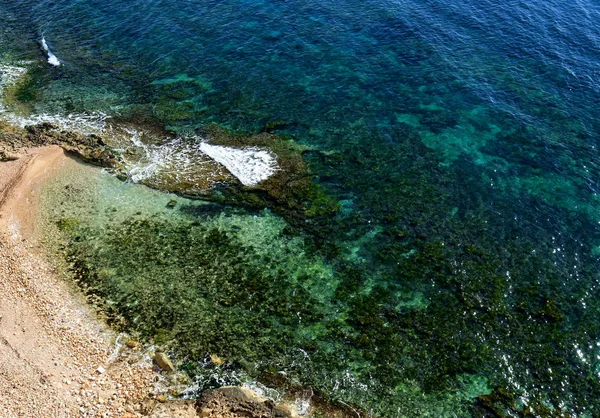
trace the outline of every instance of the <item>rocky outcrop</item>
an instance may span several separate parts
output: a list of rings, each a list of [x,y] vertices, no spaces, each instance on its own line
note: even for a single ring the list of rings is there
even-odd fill
[[[115,169],[119,169],[124,166],[116,153],[105,144],[101,137],[93,134],[89,135],[84,135],[71,131],[61,131],[57,126],[50,123],[43,123],[38,125],[34,125],[26,127],[27,137],[34,145],[56,145],[60,146],[67,151],[75,154],[85,161],[89,163],[103,167],[107,167]]]
[[[147,402],[142,414],[151,418],[298,418],[298,415],[285,405],[276,404],[272,401],[261,397],[255,392],[247,388],[241,387],[223,387],[218,389],[208,391],[198,400],[178,400],[164,401],[156,400]]]
[[[9,125],[0,123],[0,161],[4,161],[17,159],[20,151],[30,147],[52,145],[57,145],[69,152],[73,153],[88,163],[100,166],[120,170],[123,166],[118,154],[105,144],[101,137],[94,135],[83,135],[75,132],[60,130],[58,126],[50,123],[44,123],[28,126],[24,129]]]
[[[257,418],[292,418],[297,416],[287,407],[283,405],[277,405],[272,401],[261,397],[255,392],[247,388],[241,387],[223,387],[218,389],[206,392],[201,398],[198,403],[199,417],[204,418],[236,418],[240,417]]]
[[[208,141],[204,146],[227,147],[237,150],[259,149],[276,160],[277,167],[266,179],[251,185],[244,185],[221,164],[199,151],[192,153],[197,164],[181,167],[177,156],[165,157],[159,163],[167,168],[147,178],[133,179],[151,187],[188,196],[200,196],[225,203],[256,207],[269,207],[285,217],[289,221],[298,220],[298,224],[303,225],[306,218],[331,216],[339,210],[339,204],[320,187],[314,183],[309,169],[302,155],[307,149],[288,138],[270,133],[244,134],[234,133],[212,124],[198,132],[202,142]],[[24,129],[0,122],[0,161],[15,159],[23,149],[34,146],[57,145],[89,163],[112,169],[120,178],[130,178],[133,172],[128,172],[138,161],[148,157],[144,151],[128,145],[122,155],[109,147],[101,137],[93,134],[87,135],[71,131],[61,130],[59,126],[48,122],[28,126]],[[171,151],[184,155],[194,149],[194,140],[181,140],[177,143],[183,149]]]

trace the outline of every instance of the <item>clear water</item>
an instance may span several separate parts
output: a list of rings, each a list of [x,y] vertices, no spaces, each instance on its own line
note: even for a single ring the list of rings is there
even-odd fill
[[[213,323],[224,324],[223,336],[215,337],[201,314],[181,320],[198,338],[179,336],[181,354],[192,364],[211,351],[224,352],[233,370],[248,369],[265,382],[269,373],[283,372],[295,383],[382,416],[520,415],[529,412],[542,416],[598,416],[599,412],[600,299],[598,293],[600,245],[597,150],[599,137],[600,5],[592,0],[531,2],[352,1],[317,2],[313,1],[12,1],[0,2],[0,55],[5,63],[29,59],[34,82],[18,111],[52,115],[104,113],[159,124],[184,134],[213,122],[231,129],[256,132],[277,121],[277,131],[314,150],[304,154],[317,182],[341,205],[336,216],[291,226],[272,214],[261,216],[280,226],[266,229],[283,248],[293,244],[300,267],[289,268],[290,259],[270,249],[272,267],[282,264],[279,280],[247,260],[256,259],[252,222],[256,214],[234,209],[244,226],[239,230],[220,225],[221,213],[173,210],[168,220],[143,212],[151,224],[127,224],[132,234],[149,240],[156,223],[181,239],[154,242],[156,246],[167,245],[184,266],[196,266],[175,243],[206,242],[213,229],[227,234],[226,245],[214,245],[212,258],[226,260],[233,250],[243,252],[243,270],[230,270],[226,261],[209,271],[225,271],[223,285],[243,295],[248,285],[267,298],[260,307],[238,302],[239,316],[258,311],[253,323],[237,323],[228,303],[208,291],[190,312],[198,312],[207,302],[224,310]],[[88,232],[73,244],[79,254],[87,254],[89,267],[104,274],[100,293],[110,300],[125,292],[133,309],[128,311],[118,302],[125,319],[152,338],[161,333],[149,318],[156,305],[141,310],[137,288],[123,286],[119,277],[138,283],[152,282],[162,270],[149,256],[122,246],[117,234],[132,217],[77,224]],[[306,328],[300,325],[290,301],[295,289],[303,289],[302,310],[313,315]],[[178,294],[189,299],[203,278],[194,276]],[[43,36],[61,66],[50,65],[39,41]],[[308,282],[299,286],[297,271],[310,271],[317,264],[319,273],[306,273]],[[132,202],[139,193],[135,188],[123,193]],[[239,276],[253,277],[252,284],[234,281]],[[147,275],[134,275],[145,262]],[[265,341],[277,341],[266,351]]]

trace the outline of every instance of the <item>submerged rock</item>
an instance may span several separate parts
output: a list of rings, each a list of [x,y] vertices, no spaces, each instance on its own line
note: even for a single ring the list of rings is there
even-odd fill
[[[167,355],[161,352],[157,352],[154,357],[154,362],[162,369],[168,371],[172,371],[175,369],[172,363],[168,357],[167,356]]]

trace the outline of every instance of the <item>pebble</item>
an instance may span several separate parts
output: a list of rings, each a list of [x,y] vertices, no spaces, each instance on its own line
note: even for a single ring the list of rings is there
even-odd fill
[[[63,280],[36,255],[30,252],[27,241],[12,240],[9,235],[0,231],[0,290],[3,300],[12,301],[30,312],[29,326],[25,328],[18,325],[9,331],[1,329],[1,325],[7,322],[8,314],[0,317],[0,336],[8,339],[19,338],[28,342],[36,341],[38,331],[44,333],[44,347],[48,347],[51,353],[41,371],[44,380],[37,375],[27,378],[12,379],[5,374],[0,362],[0,417],[62,417],[66,418],[97,417],[121,417],[125,405],[133,411],[140,410],[140,406],[154,389],[152,363],[143,359],[143,347],[139,346],[135,350],[127,349],[125,362],[120,359],[108,364],[110,354],[114,351],[114,333],[98,320],[87,306],[81,306],[79,300],[73,296]],[[94,387],[101,387],[109,393],[108,398],[100,398]],[[70,391],[63,390],[73,385],[78,385]],[[25,378],[28,370],[24,369]]]

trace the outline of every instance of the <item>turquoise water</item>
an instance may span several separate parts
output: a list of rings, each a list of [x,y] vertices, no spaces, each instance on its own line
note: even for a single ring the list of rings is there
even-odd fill
[[[234,206],[195,211],[178,207],[160,216],[150,212],[95,222],[80,216],[64,230],[73,241],[71,258],[85,260],[91,291],[114,304],[114,314],[148,338],[179,341],[178,352],[192,374],[206,376],[199,365],[213,351],[228,358],[228,378],[240,370],[263,382],[274,383],[273,374],[379,416],[565,416],[600,415],[599,228],[598,183],[600,7],[591,0],[570,2],[362,1],[131,1],[6,1],[0,2],[0,57],[7,63],[28,59],[32,80],[19,97],[29,113],[55,115],[104,113],[141,125],[155,124],[187,136],[214,122],[230,130],[284,134],[310,149],[302,154],[317,184],[340,205],[334,216],[296,216]],[[168,290],[158,293],[195,302],[181,312],[162,311],[160,301],[146,300],[142,290],[149,283]],[[199,276],[185,271],[205,271],[229,291],[224,299]],[[269,231],[274,248],[254,244],[252,232]],[[39,44],[42,34],[61,65],[51,66]],[[224,214],[233,211],[239,223],[222,224]],[[261,297],[258,306],[248,296],[248,288]],[[156,325],[156,315],[170,315],[168,322]],[[134,239],[127,245],[120,235],[125,229]],[[251,226],[255,215],[270,227]],[[206,321],[207,305],[219,315]],[[140,193],[135,188],[123,193],[132,199]],[[181,329],[176,336],[163,329]],[[202,377],[203,385],[218,384]],[[153,245],[141,246],[135,237]]]

